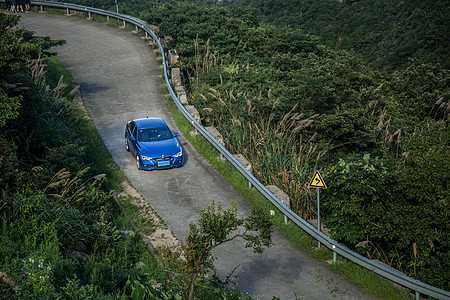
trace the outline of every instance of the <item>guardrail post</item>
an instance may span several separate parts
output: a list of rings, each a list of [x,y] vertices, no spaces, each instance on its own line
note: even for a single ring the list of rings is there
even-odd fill
[[[107,21],[110,21],[110,16],[107,16]]]
[[[88,18],[91,19],[91,12],[88,12]]]
[[[137,33],[139,29],[137,25],[135,25],[135,29]]]
[[[186,105],[185,107],[189,114],[200,124],[201,120],[200,115],[196,108],[194,106],[190,105]],[[196,128],[194,126],[195,132],[198,132]],[[192,124],[194,124],[194,121],[192,121]]]
[[[44,12],[43,5],[41,5],[40,8],[41,8],[40,11],[43,12]]]
[[[420,293],[416,291],[415,294],[415,298],[416,300],[420,300]]]
[[[277,198],[282,202],[285,207],[290,208],[290,200],[288,195],[283,191],[275,185],[269,185],[265,187]],[[288,223],[288,219],[286,215],[284,213],[284,223],[286,224]]]
[[[127,21],[123,20],[123,27],[126,27],[126,22]]]
[[[332,245],[333,253],[333,263],[336,263],[337,261],[337,253],[335,251],[336,246],[334,245]]]
[[[66,8],[66,14],[69,15],[70,15],[70,13],[69,8]]]
[[[236,160],[243,165],[246,170],[247,170],[250,174],[252,170],[252,166],[250,162],[241,154],[236,154],[234,155],[233,155]],[[251,182],[249,180],[248,182],[248,188],[252,188],[253,186]]]
[[[215,127],[211,126],[206,126],[208,127],[204,127],[208,132],[217,142],[223,146],[224,146],[224,142],[223,137],[221,134]],[[219,156],[220,154],[220,160],[224,160],[225,159],[222,153],[220,151]]]

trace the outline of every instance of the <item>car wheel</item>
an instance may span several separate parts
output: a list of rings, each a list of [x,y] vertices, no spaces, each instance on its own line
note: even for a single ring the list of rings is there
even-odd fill
[[[126,149],[129,153],[130,150],[128,142],[128,140],[129,139],[125,138],[125,143]]]
[[[139,156],[140,155],[136,155],[136,162],[138,170],[142,170],[142,167],[141,162]]]

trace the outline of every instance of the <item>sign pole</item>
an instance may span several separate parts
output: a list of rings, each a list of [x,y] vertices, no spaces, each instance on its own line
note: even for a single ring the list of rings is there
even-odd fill
[[[319,171],[316,170],[314,175],[310,182],[309,187],[314,188],[316,188],[317,192],[317,228],[319,232],[321,232],[320,213],[320,189],[327,189],[326,185],[319,172]],[[318,249],[320,249],[321,245],[320,241],[318,239]]]
[[[320,189],[318,188],[316,188],[317,192],[317,227],[319,231],[321,231],[320,214]],[[321,245],[320,241],[318,241],[318,249],[320,249]]]

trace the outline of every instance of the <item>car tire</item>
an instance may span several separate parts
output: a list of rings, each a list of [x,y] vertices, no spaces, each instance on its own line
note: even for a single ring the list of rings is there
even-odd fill
[[[128,142],[128,140],[129,139],[125,138],[125,143],[126,149],[129,153],[130,150]]]
[[[136,154],[136,160],[137,168],[138,170],[142,170],[142,166],[141,161],[138,154],[137,156]]]

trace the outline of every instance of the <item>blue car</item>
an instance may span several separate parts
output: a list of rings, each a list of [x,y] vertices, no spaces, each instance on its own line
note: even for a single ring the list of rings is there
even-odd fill
[[[131,120],[127,123],[125,130],[125,142],[126,150],[132,153],[136,160],[137,168],[141,170],[165,169],[175,167],[181,167],[183,163],[183,150],[176,138],[180,134],[171,130],[162,118],[152,118],[149,117],[141,119]]]

